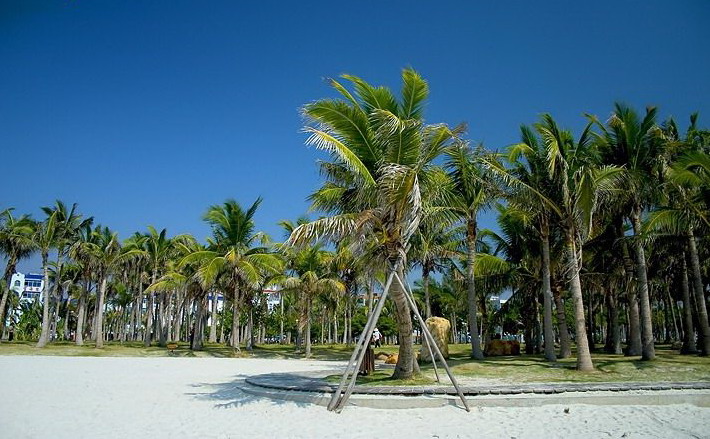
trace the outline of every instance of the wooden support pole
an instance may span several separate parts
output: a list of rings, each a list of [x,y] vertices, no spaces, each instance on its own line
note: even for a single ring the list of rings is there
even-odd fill
[[[467,412],[470,412],[470,408],[466,399],[462,391],[448,365],[433,337],[425,323],[422,324],[422,329],[425,333],[425,336],[428,337],[429,344],[432,345],[437,355],[441,361],[453,385]],[[419,312],[413,297],[408,288],[395,272],[395,277],[402,287],[413,311],[420,322],[424,322]]]

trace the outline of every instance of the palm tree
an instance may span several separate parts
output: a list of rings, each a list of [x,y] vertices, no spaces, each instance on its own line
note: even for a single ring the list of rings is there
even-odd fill
[[[207,294],[214,285],[215,279],[204,271],[209,270],[207,265],[203,264],[204,258],[194,257],[193,255],[200,255],[204,253],[206,247],[196,242],[193,238],[186,235],[182,235],[174,241],[176,256],[180,259],[175,263],[169,264],[169,271],[145,290],[145,294],[152,294],[156,292],[170,292],[181,291],[185,293],[184,300],[195,304],[195,311],[191,331],[190,350],[202,350],[204,342],[204,327],[206,312],[206,304]]]
[[[266,273],[273,274],[282,273],[283,263],[279,256],[269,252],[267,247],[256,244],[266,242],[268,238],[262,233],[256,232],[253,217],[262,201],[259,197],[246,211],[234,200],[228,200],[221,205],[210,206],[203,219],[212,226],[213,237],[209,239],[209,250],[193,253],[187,261],[200,260],[204,264],[203,275],[210,280],[223,276],[232,290],[232,310],[233,316],[231,338],[231,345],[239,351],[240,340],[239,336],[240,306],[243,302],[250,303],[247,296],[251,290],[259,287]],[[246,345],[251,350],[251,344]]]
[[[78,235],[81,228],[86,225],[90,225],[93,221],[91,217],[82,220],[82,215],[77,213],[77,206],[75,202],[70,209],[61,200],[56,200],[55,205],[51,207],[43,207],[42,209],[47,217],[43,224],[38,230],[37,239],[37,244],[43,254],[43,268],[45,272],[44,303],[42,330],[37,347],[44,347],[50,339],[49,303],[52,297],[59,297],[60,282],[55,282],[51,292],[50,289],[46,261],[50,247],[57,249],[56,271],[60,274],[62,265],[67,256],[67,252]],[[55,330],[56,328],[56,317],[55,319]]]
[[[145,239],[142,243],[144,247],[143,252],[143,256],[146,260],[151,274],[151,284],[156,283],[171,256],[173,248],[171,239],[167,237],[167,231],[163,228],[159,233],[154,227],[148,226],[148,233],[144,235]],[[155,292],[149,292],[148,297],[146,328],[144,338],[144,344],[147,348],[152,342],[152,333],[155,308]],[[156,331],[159,335],[161,341],[163,341],[163,329],[160,321],[162,316],[158,316],[156,320],[158,326]]]
[[[48,343],[49,335],[49,304],[50,300],[49,289],[49,267],[48,262],[49,252],[55,245],[59,230],[58,219],[57,221],[58,214],[56,210],[48,213],[44,221],[38,224],[35,230],[34,241],[40,253],[42,262],[43,272],[44,289],[41,298],[43,304],[41,333],[38,342],[37,347],[44,347]]]
[[[552,307],[553,297],[551,285],[550,240],[552,214],[546,203],[530,203],[526,196],[529,191],[513,193],[510,202],[528,211],[536,225],[536,229],[539,239],[541,263],[541,291],[543,298],[543,323],[545,359],[549,361],[557,361],[554,349],[554,334],[552,324]],[[508,160],[512,167],[511,172],[521,181],[525,183],[528,187],[550,199],[560,198],[553,191],[554,185],[547,167],[548,154],[546,149],[538,140],[533,130],[526,126],[521,126],[521,143],[512,146],[508,153]],[[560,336],[561,345],[560,356],[565,358],[571,355],[569,340],[565,324]]]
[[[310,197],[313,208],[331,215],[298,227],[291,235],[286,244],[297,245],[309,243],[316,239],[351,240],[354,252],[366,255],[373,262],[397,271],[399,277],[404,279],[406,254],[410,238],[416,232],[423,213],[422,195],[433,189],[430,177],[434,162],[455,135],[445,125],[424,125],[423,109],[428,93],[428,85],[414,70],[406,69],[402,72],[402,92],[399,100],[386,87],[374,87],[356,76],[342,75],[353,85],[354,93],[335,80],[330,83],[341,95],[342,99],[322,99],[304,106],[303,112],[311,122],[304,130],[310,134],[308,143],[331,154],[331,160],[319,163],[326,182]],[[404,379],[411,378],[418,369],[414,353],[410,309],[402,285],[393,281],[390,291],[396,310],[400,346],[398,361],[393,376]]]
[[[422,285],[424,316],[427,319],[432,316],[431,300],[429,292],[429,284],[431,275],[444,269],[450,259],[459,256],[458,249],[460,238],[459,230],[446,226],[446,222],[441,220],[438,215],[430,215],[422,221],[419,229],[413,237],[410,257],[416,265],[420,265],[422,272]]]
[[[603,131],[603,135],[598,137],[605,156],[605,162],[612,165],[624,167],[624,191],[618,191],[617,196],[623,200],[624,209],[622,213],[630,219],[634,237],[640,235],[642,227],[641,220],[642,212],[651,207],[656,197],[661,177],[661,168],[664,152],[660,134],[660,129],[656,124],[657,108],[647,107],[645,117],[641,120],[633,109],[623,104],[617,103],[606,127],[591,118]],[[654,360],[655,354],[646,261],[642,240],[634,238],[637,286],[640,311],[641,341],[641,352],[642,360]]]
[[[125,269],[128,273],[134,287],[137,292],[133,306],[132,327],[133,327],[132,340],[139,340],[142,336],[141,331],[143,310],[144,286],[148,281],[150,266],[149,268],[148,254],[145,250],[146,246],[147,236],[136,231],[132,236],[128,238],[124,241],[123,246],[126,250],[144,250],[143,253],[127,261]]]
[[[7,209],[0,213],[0,254],[3,254],[7,260],[7,262],[2,281],[5,287],[2,292],[2,297],[0,300],[0,336],[3,332],[5,326],[6,316],[5,312],[9,293],[12,290],[9,288],[12,275],[16,269],[17,263],[21,260],[30,256],[34,252],[35,248],[32,238],[34,231],[35,224],[28,215],[24,215],[16,219],[12,213],[13,209]]]
[[[654,230],[668,233],[685,241],[689,264],[684,264],[684,270],[689,274],[691,291],[695,294],[698,327],[700,334],[700,350],[702,355],[708,355],[710,351],[710,329],[702,279],[701,267],[696,234],[699,229],[702,236],[710,227],[710,206],[707,202],[710,198],[710,155],[699,149],[703,146],[693,144],[693,132],[697,130],[696,125],[697,115],[691,118],[691,123],[686,139],[670,139],[672,141],[680,143],[684,151],[667,170],[667,179],[664,203],[653,212],[646,227],[650,230]]]
[[[514,187],[528,192],[530,200],[545,203],[560,223],[564,238],[566,252],[568,279],[574,307],[577,350],[577,369],[583,371],[593,370],[593,366],[586,331],[583,299],[580,279],[582,246],[590,234],[593,215],[597,207],[600,195],[608,193],[612,183],[621,170],[612,166],[598,167],[598,155],[592,140],[591,126],[593,122],[588,123],[577,142],[569,131],[561,130],[550,115],[544,114],[540,123],[535,124],[535,128],[539,135],[547,152],[547,168],[553,186],[553,193],[559,194],[559,200],[551,199],[517,178],[501,166],[489,161],[492,168]]]
[[[301,304],[301,315],[299,321],[299,329],[302,329],[304,335],[303,339],[305,343],[305,358],[311,358],[311,325],[313,301],[318,295],[331,296],[342,294],[345,290],[345,285],[330,272],[330,267],[334,257],[333,253],[322,249],[321,245],[316,244],[306,249],[295,251],[286,248],[285,253],[289,263],[289,268],[294,273],[283,281],[283,286],[286,291],[292,291],[296,293]]]
[[[108,282],[111,275],[119,268],[121,263],[127,259],[138,255],[142,255],[143,251],[137,250],[123,251],[117,233],[109,231],[108,227],[97,226],[93,233],[96,235],[96,240],[92,247],[91,251],[98,276],[98,293],[96,307],[96,328],[95,332],[96,342],[96,348],[103,348],[103,316]]]
[[[447,208],[459,219],[464,223],[465,227],[467,261],[466,266],[466,274],[468,298],[468,312],[469,328],[471,339],[471,357],[475,359],[484,359],[478,332],[477,312],[478,314],[474,272],[478,226],[478,214],[489,208],[502,193],[495,181],[494,175],[486,168],[481,160],[485,153],[482,147],[472,150],[466,143],[459,143],[447,150],[447,167],[452,183],[451,197],[447,200]]]

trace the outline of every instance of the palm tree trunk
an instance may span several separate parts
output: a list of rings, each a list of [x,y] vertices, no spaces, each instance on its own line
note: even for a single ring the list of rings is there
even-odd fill
[[[101,277],[99,292],[97,299],[96,310],[96,348],[103,348],[103,342],[104,338],[103,325],[104,303],[107,284],[107,277],[104,273]]]
[[[10,254],[8,260],[3,278],[4,283],[7,288],[3,289],[2,297],[0,300],[0,342],[5,328],[7,300],[9,296],[11,285],[11,279],[12,275],[15,271],[17,262],[17,258],[14,254]]]
[[[637,292],[634,286],[634,266],[627,243],[624,239],[623,225],[620,221],[617,225],[617,235],[621,242],[622,253],[626,275],[626,286],[628,305],[628,324],[627,347],[626,356],[637,356],[641,355],[642,348],[639,309]]]
[[[232,323],[231,339],[232,347],[237,350],[240,350],[240,333],[239,335],[240,321],[239,298],[238,290],[235,289],[233,302],[232,317],[233,318]]]
[[[687,257],[684,252],[682,260],[682,267],[681,280],[682,286],[684,319],[683,330],[683,343],[681,349],[681,354],[693,354],[697,353],[697,349],[695,341],[695,332],[693,320],[693,305],[691,299],[688,276]]]
[[[425,319],[429,319],[432,315],[431,314],[431,310],[429,288],[429,277],[430,279],[429,269],[424,261],[422,269],[422,284],[424,293],[425,305]]]
[[[194,325],[192,331],[193,336],[192,336],[190,348],[192,350],[202,350],[204,345],[204,317],[205,311],[204,296],[195,300],[196,308],[194,320]]]
[[[212,297],[210,322],[211,322],[210,326],[209,343],[217,343],[217,293],[216,291],[212,293]]]
[[[642,344],[641,359],[647,361],[655,359],[655,352],[650,302],[647,275],[647,270],[645,254],[642,242],[638,239],[635,240],[636,250],[637,285],[639,292],[640,315],[641,329],[641,342]],[[637,208],[631,215],[632,225],[635,237],[638,238],[641,229],[640,214]]]
[[[279,341],[280,345],[285,343],[284,335],[284,295],[283,291],[281,291],[279,296],[280,304],[280,336]]]
[[[619,321],[619,317],[618,302],[615,290],[612,288],[607,288],[606,295],[608,315],[608,330],[606,352],[619,355],[623,353],[621,343]]]
[[[542,273],[543,317],[544,345],[544,356],[547,361],[556,361],[556,357],[554,343],[554,337],[552,317],[552,303],[553,299],[552,295],[550,275],[550,257],[549,234],[549,225],[545,216],[541,223]]]
[[[483,359],[484,357],[481,347],[478,331],[477,312],[477,300],[475,286],[475,275],[474,271],[475,249],[477,230],[477,225],[475,219],[471,219],[467,221],[467,266],[466,270],[467,290],[468,320],[471,339],[471,358],[479,360]]]
[[[311,313],[312,301],[310,297],[307,297],[305,305],[306,307],[304,332],[305,348],[305,358],[311,358]]]
[[[710,326],[708,320],[708,314],[704,295],[699,257],[696,243],[692,227],[689,229],[688,244],[688,249],[690,258],[693,283],[693,288],[695,295],[695,303],[697,311],[697,320],[700,337],[699,342],[700,352],[704,357],[710,353]]]
[[[155,297],[155,293],[151,292],[148,295],[148,299],[146,317],[145,331],[144,338],[144,343],[145,347],[151,346],[152,340],[152,333],[154,306]]]
[[[166,321],[167,305],[166,307],[167,293],[161,293],[158,297],[158,303],[157,326],[157,330],[159,341],[159,346],[163,347],[166,346],[167,341],[166,326]]]
[[[138,297],[136,301],[136,305],[134,331],[134,340],[138,340],[141,335],[141,331],[143,312],[143,299],[144,295],[143,290],[142,274],[142,270],[137,270]]]
[[[75,340],[76,344],[80,346],[83,345],[83,337],[84,325],[86,302],[86,288],[80,294],[77,312],[77,324]]]
[[[49,304],[50,300],[49,287],[49,276],[48,257],[47,253],[42,253],[43,278],[44,282],[43,295],[44,295],[41,333],[37,345],[38,348],[45,347],[48,342],[49,330]]]
[[[577,370],[584,371],[589,371],[594,370],[586,332],[584,308],[583,298],[580,279],[580,270],[577,257],[577,251],[574,231],[568,230],[566,234],[566,242],[570,272],[570,291],[572,295],[574,309],[577,350]]]
[[[253,302],[249,301],[248,308],[247,322],[246,329],[245,339],[246,345],[246,351],[253,351],[254,337],[254,331],[253,308]]]
[[[670,290],[670,278],[667,287],[667,299],[671,312],[671,316],[673,324],[674,334],[674,340],[676,341],[681,340],[681,336],[678,321],[678,317],[676,313],[677,305],[673,300]]]
[[[404,292],[403,287],[398,281],[392,281],[390,288],[390,293],[395,305],[399,341],[398,360],[392,377],[395,379],[410,379],[420,372],[414,351],[412,329],[411,311]],[[397,267],[397,273],[400,279],[404,280],[404,270],[396,264],[393,260],[391,265]]]
[[[571,346],[571,339],[568,327],[564,303],[561,296],[561,286],[557,286],[553,291],[553,298],[555,302],[555,306],[557,317],[559,337],[560,339],[560,349],[559,358],[568,358],[572,355]]]

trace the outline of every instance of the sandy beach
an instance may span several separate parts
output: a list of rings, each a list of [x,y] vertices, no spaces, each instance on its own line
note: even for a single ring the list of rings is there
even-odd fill
[[[0,358],[0,370],[4,372],[3,396],[0,400],[0,438],[115,438],[136,437],[209,438],[270,437],[306,438],[321,437],[396,437],[419,438],[492,437],[509,438],[564,437],[589,438],[614,437],[661,437],[665,438],[710,437],[710,409],[688,405],[640,406],[549,405],[540,407],[500,408],[474,408],[470,414],[455,407],[391,410],[348,407],[340,414],[331,413],[321,406],[255,397],[240,390],[244,378],[250,375],[273,372],[320,370],[336,366],[340,363],[298,360],[223,359],[209,358],[113,358],[6,356]]]

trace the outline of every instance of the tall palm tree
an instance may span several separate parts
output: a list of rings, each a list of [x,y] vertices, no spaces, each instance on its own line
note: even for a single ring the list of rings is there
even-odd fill
[[[69,251],[69,255],[81,271],[81,276],[83,285],[79,287],[79,294],[77,310],[77,320],[75,342],[78,345],[83,345],[84,341],[84,329],[88,298],[95,272],[94,265],[96,261],[94,255],[94,250],[96,243],[97,235],[89,225],[86,225],[80,230],[78,239],[73,243]]]
[[[15,271],[18,262],[30,256],[35,251],[35,246],[32,238],[34,231],[35,224],[28,215],[24,215],[16,219],[12,214],[13,208],[4,210],[0,214],[0,253],[6,258],[7,262],[2,281],[5,287],[2,292],[2,297],[0,300],[0,335],[3,333],[6,319],[6,308],[10,291],[10,284],[12,275]]]
[[[228,200],[221,205],[214,205],[209,207],[203,218],[212,228],[212,238],[208,239],[209,245],[208,250],[196,252],[189,256],[188,261],[199,260],[204,264],[203,274],[206,278],[215,279],[221,276],[226,277],[226,282],[232,289],[232,318],[231,345],[239,351],[240,342],[239,335],[240,305],[244,303],[251,304],[248,296],[252,290],[259,287],[265,273],[275,274],[282,272],[283,262],[280,257],[261,244],[269,239],[263,233],[255,231],[254,215],[262,201],[259,197],[246,211],[234,200]]]
[[[481,146],[473,150],[466,144],[461,142],[446,150],[447,161],[446,166],[453,185],[446,207],[465,225],[465,236],[467,261],[466,266],[466,274],[468,298],[468,312],[469,328],[471,339],[471,357],[475,359],[483,359],[483,353],[478,332],[476,286],[474,273],[478,227],[478,214],[491,206],[502,193],[496,183],[494,176],[486,167],[481,160],[486,153]]]
[[[600,195],[607,194],[621,171],[621,169],[611,166],[599,167],[598,155],[593,140],[591,130],[592,122],[588,123],[578,140],[575,141],[571,133],[561,129],[550,115],[544,114],[541,121],[534,126],[547,152],[547,167],[555,192],[559,194],[559,200],[551,199],[516,177],[506,169],[490,161],[491,169],[495,170],[513,186],[529,193],[531,202],[544,202],[560,224],[564,238],[566,253],[569,288],[572,296],[574,308],[577,349],[577,369],[583,371],[594,370],[587,338],[581,282],[580,278],[582,246],[591,232],[592,219],[597,207]]]
[[[410,258],[415,264],[421,266],[422,280],[421,284],[422,288],[424,315],[427,319],[432,316],[431,298],[429,292],[429,283],[432,275],[437,272],[441,272],[450,262],[451,258],[459,256],[458,249],[461,235],[456,228],[449,227],[434,214],[422,221],[420,228],[413,237]]]
[[[155,283],[165,270],[166,265],[172,254],[173,247],[173,243],[171,239],[167,237],[167,232],[165,228],[159,232],[153,227],[149,225],[148,232],[142,242],[144,247],[143,252],[143,256],[146,260],[149,267],[151,278],[151,284]],[[144,337],[144,345],[147,347],[151,345],[153,336],[152,332],[155,309],[155,302],[156,296],[154,291],[148,294],[148,300],[146,326]],[[155,329],[162,341],[162,337],[163,329],[160,320],[160,315],[156,320],[158,327]]]
[[[646,227],[650,230],[656,230],[668,233],[685,241],[685,246],[688,257],[687,272],[691,281],[690,290],[694,293],[697,312],[697,319],[700,336],[699,344],[701,355],[710,354],[710,327],[704,292],[697,238],[698,231],[704,236],[710,229],[710,221],[709,206],[705,200],[710,200],[710,155],[700,151],[697,145],[692,145],[690,134],[685,141],[678,139],[685,147],[686,152],[678,157],[667,172],[668,180],[665,185],[666,193],[664,203],[653,212]],[[690,133],[695,129],[695,120],[691,119]]]
[[[660,130],[656,123],[657,108],[648,107],[642,120],[632,108],[616,102],[614,110],[606,126],[591,118],[602,129],[603,133],[599,140],[605,156],[605,162],[612,165],[624,167],[624,191],[617,191],[617,196],[623,200],[623,214],[629,219],[635,238],[642,232],[642,213],[650,207],[658,195],[664,153]],[[641,340],[641,360],[651,360],[655,358],[655,352],[645,250],[641,239],[634,239],[636,273],[640,314]]]
[[[526,196],[528,191],[514,193],[510,199],[511,203],[524,209],[530,213],[539,237],[541,261],[541,291],[543,298],[543,323],[545,358],[549,361],[557,361],[554,349],[554,334],[552,324],[552,307],[553,297],[551,285],[550,241],[552,214],[546,203],[530,203]],[[529,126],[521,126],[521,143],[512,146],[509,150],[507,159],[512,166],[511,171],[517,178],[528,186],[549,199],[559,199],[559,194],[554,193],[554,185],[547,167],[548,154],[546,149]],[[561,343],[560,355],[564,358],[570,356],[569,338],[565,331],[561,331],[560,339]]]
[[[56,270],[60,274],[62,265],[72,244],[77,237],[81,228],[86,225],[90,225],[94,219],[90,217],[83,220],[81,214],[77,213],[77,204],[75,203],[69,208],[61,200],[56,200],[54,206],[41,208],[47,217],[43,224],[46,228],[40,231],[37,238],[41,252],[46,250],[48,255],[49,248],[57,249]],[[49,304],[52,297],[59,297],[60,282],[54,282],[51,292],[47,276],[45,272],[44,298],[47,315],[43,314],[42,330],[37,347],[43,347],[50,341],[50,327]],[[43,254],[43,265],[46,273],[46,267]],[[57,305],[55,313],[59,310]]]
[[[143,254],[142,250],[135,250],[123,251],[116,232],[109,231],[108,227],[97,226],[93,232],[96,236],[96,240],[92,247],[91,251],[98,276],[98,291],[96,307],[96,335],[96,348],[103,348],[103,319],[104,307],[109,279],[126,259]]]
[[[142,336],[141,331],[143,312],[144,286],[149,280],[149,272],[150,270],[148,258],[148,253],[145,251],[147,236],[136,231],[132,236],[128,238],[124,241],[123,246],[126,250],[143,250],[143,253],[127,261],[124,269],[128,272],[134,288],[138,292],[135,295],[135,301],[133,307],[132,325],[133,327],[132,340],[139,340]]]
[[[298,325],[303,332],[303,339],[305,343],[305,358],[311,358],[311,328],[313,301],[318,295],[333,295],[342,294],[345,290],[345,285],[330,272],[330,267],[334,257],[333,253],[323,249],[321,245],[316,244],[306,249],[295,251],[287,248],[285,252],[292,275],[283,280],[283,286],[286,291],[294,291],[298,295],[301,306],[301,314]]]
[[[372,261],[397,272],[400,278],[404,278],[406,253],[410,238],[417,229],[423,213],[423,194],[433,189],[429,176],[434,166],[434,160],[453,139],[454,133],[444,125],[424,125],[423,108],[429,92],[428,85],[415,70],[405,69],[402,73],[402,90],[400,100],[386,87],[374,87],[356,76],[342,75],[353,86],[353,93],[335,79],[330,84],[341,94],[341,99],[322,99],[306,105],[302,111],[311,123],[304,130],[310,134],[307,143],[330,153],[332,160],[319,163],[326,182],[310,197],[313,208],[331,215],[298,227],[287,241],[289,245],[306,244],[315,239],[351,240],[356,253],[367,254]],[[393,376],[402,379],[411,378],[418,369],[414,354],[410,308],[402,286],[394,281],[390,290],[396,309],[400,347],[398,360]]]
[[[192,320],[193,324],[191,330],[190,349],[195,350],[202,350],[204,342],[204,325],[206,314],[206,306],[207,294],[214,285],[215,278],[204,272],[209,268],[202,263],[204,259],[192,257],[196,254],[200,254],[205,251],[205,246],[198,243],[193,238],[186,235],[182,235],[174,241],[177,259],[177,263],[169,264],[169,271],[162,276],[145,290],[145,294],[152,294],[156,292],[168,292],[181,291],[185,293],[185,300],[192,302],[195,306],[195,312]]]
[[[34,241],[40,253],[42,263],[44,288],[41,295],[42,301],[42,323],[40,336],[36,347],[44,347],[48,343],[49,337],[49,307],[50,303],[49,286],[49,252],[55,245],[59,233],[58,214],[55,210],[48,214],[44,221],[38,224],[35,230]]]

